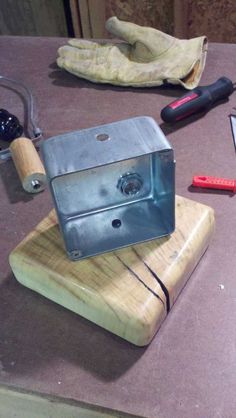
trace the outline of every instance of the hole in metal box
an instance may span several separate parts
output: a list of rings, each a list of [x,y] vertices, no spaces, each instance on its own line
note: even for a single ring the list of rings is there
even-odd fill
[[[97,134],[96,136],[96,140],[101,141],[106,141],[110,139],[109,135],[105,133],[101,133],[103,134]]]
[[[114,219],[112,222],[113,229],[114,228],[119,228],[121,226],[121,222],[120,219]]]

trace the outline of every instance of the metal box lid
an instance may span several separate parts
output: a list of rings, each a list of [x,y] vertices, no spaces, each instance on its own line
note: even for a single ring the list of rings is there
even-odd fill
[[[47,170],[47,175],[49,182],[55,177],[66,174],[116,162],[163,150],[171,149],[170,145],[160,128],[152,117],[142,116],[120,121],[108,124],[51,137],[42,143],[42,150],[44,163]]]

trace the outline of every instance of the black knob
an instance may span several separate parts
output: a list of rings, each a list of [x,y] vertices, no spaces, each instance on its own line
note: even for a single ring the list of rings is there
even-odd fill
[[[0,139],[11,142],[13,140],[21,136],[23,132],[23,127],[21,126],[17,117],[11,114],[6,110],[4,109],[0,109]]]

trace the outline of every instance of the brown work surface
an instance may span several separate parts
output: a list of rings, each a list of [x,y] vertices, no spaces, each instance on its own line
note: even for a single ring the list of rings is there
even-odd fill
[[[2,163],[0,191],[1,219],[0,355],[0,383],[19,388],[86,402],[152,418],[170,418],[235,417],[236,365],[235,356],[236,324],[236,256],[236,198],[226,192],[194,190],[190,187],[193,174],[206,174],[235,178],[235,154],[228,115],[232,107],[236,105],[236,92],[231,96],[229,101],[213,109],[202,118],[194,118],[188,123],[181,122],[177,127],[170,129],[161,124],[160,109],[184,91],[177,88],[137,89],[95,85],[55,68],[56,49],[66,41],[62,39],[1,37],[1,74],[21,80],[31,87],[37,100],[38,119],[46,137],[140,115],[152,116],[161,126],[174,147],[177,164],[176,173],[176,193],[213,207],[216,218],[216,231],[210,246],[155,338],[147,348],[136,347],[17,283],[11,272],[8,262],[8,254],[53,207],[48,191],[36,196],[29,196],[21,189],[12,162]],[[210,44],[205,70],[201,81],[203,85],[211,83],[223,75],[236,80],[236,45]],[[10,88],[0,88],[1,106],[15,114],[22,120],[23,112],[22,100],[14,94]]]

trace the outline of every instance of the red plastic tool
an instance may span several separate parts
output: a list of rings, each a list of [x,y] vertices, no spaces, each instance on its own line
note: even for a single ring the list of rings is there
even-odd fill
[[[198,187],[216,189],[233,191],[231,192],[236,193],[236,180],[223,178],[220,178],[212,176],[207,176],[201,175],[203,176],[194,176],[193,178],[192,185]]]

